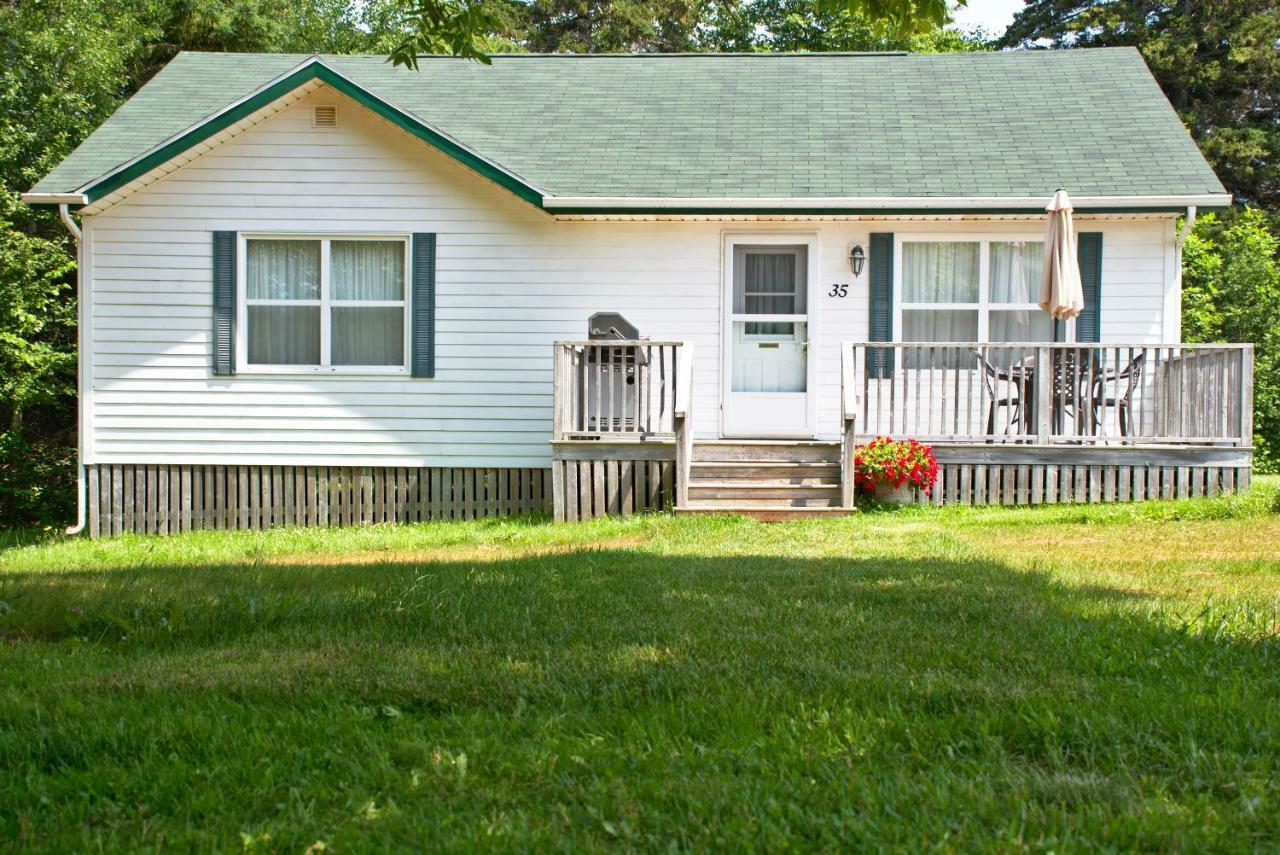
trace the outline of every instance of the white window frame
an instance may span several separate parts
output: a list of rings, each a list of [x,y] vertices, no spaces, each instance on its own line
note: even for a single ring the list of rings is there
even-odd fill
[[[236,374],[306,375],[311,374],[340,375],[410,375],[412,317],[410,270],[411,258],[410,235],[403,234],[272,232],[240,232],[237,237],[237,283]],[[289,240],[319,242],[321,246],[320,261],[320,298],[316,300],[247,299],[247,243],[251,240]],[[403,276],[404,298],[399,301],[367,300],[332,300],[330,293],[330,246],[333,241],[363,241],[398,242],[403,245]],[[250,363],[248,359],[248,311],[251,301],[253,306],[320,307],[320,365],[273,365]],[[331,309],[342,308],[379,307],[403,309],[403,364],[382,366],[331,365]]]
[[[913,233],[895,235],[893,297],[892,308],[895,340],[904,341],[903,310],[943,310],[978,311],[977,342],[984,343],[989,341],[989,323],[991,311],[1043,311],[1037,303],[994,303],[990,301],[990,246],[994,243],[1019,242],[1044,242],[1043,234],[1015,233]],[[904,287],[903,245],[909,243],[979,243],[979,283],[978,303],[908,303],[903,301]],[[1075,342],[1075,320],[1070,320],[1062,332],[1064,342]],[[1030,342],[1010,342],[1006,344],[1030,344]]]

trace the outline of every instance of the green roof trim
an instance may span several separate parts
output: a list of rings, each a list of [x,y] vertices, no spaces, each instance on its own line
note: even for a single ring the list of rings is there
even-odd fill
[[[88,185],[83,190],[90,205],[307,83],[317,79],[361,104],[406,131],[535,205],[541,205],[542,192],[490,163],[415,117],[360,87],[332,69],[317,57],[250,96],[206,120],[140,158]]]
[[[1225,204],[1229,197],[1138,54],[1132,47],[951,54],[497,55],[489,66],[448,57],[421,57],[418,72],[390,65],[383,56],[180,53],[31,191],[40,203],[87,187],[95,200],[307,80],[318,79],[484,176],[551,213],[746,213],[745,202],[787,214],[891,213],[941,212],[962,200],[987,200],[983,212],[1048,197],[1060,187],[1107,210],[1183,210],[1178,203]],[[849,207],[832,209],[832,200],[848,200]]]

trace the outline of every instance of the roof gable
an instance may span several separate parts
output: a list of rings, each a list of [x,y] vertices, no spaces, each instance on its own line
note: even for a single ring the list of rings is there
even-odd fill
[[[1063,186],[1079,197],[1192,197],[1225,192],[1134,49],[1104,49],[939,55],[498,56],[491,67],[447,58],[424,58],[420,73],[392,67],[380,56],[181,54],[36,187],[34,192],[65,193],[80,189],[99,199],[142,163],[155,164],[247,108],[317,78],[534,204],[567,209],[552,200],[575,200],[584,209],[652,207],[653,200],[687,201],[690,207],[783,200],[825,208],[858,199],[966,200],[1041,199]]]

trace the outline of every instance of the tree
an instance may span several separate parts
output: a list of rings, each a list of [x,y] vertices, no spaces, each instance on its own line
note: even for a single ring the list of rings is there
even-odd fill
[[[717,6],[712,11],[700,44],[705,49],[740,52],[757,51],[887,51],[940,52],[969,51],[986,49],[981,41],[966,36],[957,30],[941,26],[904,30],[843,6],[815,4],[809,0],[752,0],[747,3]]]
[[[1119,45],[1136,46],[1222,180],[1239,202],[1274,210],[1280,208],[1280,49],[1280,2],[1268,0],[1030,0],[1003,36],[1002,46],[1093,47]]]
[[[1259,471],[1270,472],[1280,470],[1280,322],[1280,264],[1277,260],[1280,241],[1267,227],[1267,220],[1261,211],[1247,209],[1226,223],[1211,214],[1200,218],[1184,246],[1183,325],[1187,341],[1246,341],[1255,343],[1254,427],[1255,431],[1255,464]]]
[[[64,520],[73,508],[75,437],[76,321],[74,244],[53,211],[33,209],[19,202],[19,195],[46,174],[179,50],[346,51],[374,49],[388,41],[393,19],[381,17],[382,5],[339,0],[33,0],[0,4],[0,146],[0,525]]]
[[[730,0],[614,0],[531,0],[527,8],[530,27],[526,39],[517,39],[525,49],[545,51],[603,52],[643,50],[656,52],[701,49],[722,43],[713,38],[700,38],[702,23],[737,5]],[[405,33],[390,53],[393,63],[416,69],[419,54],[443,52],[488,62],[484,41],[500,30],[502,16],[496,0],[419,0],[398,20]],[[797,4],[794,8],[818,21],[838,21],[842,13],[850,20],[881,28],[901,38],[936,33],[952,20],[947,0],[810,0],[803,9]],[[744,44],[743,49],[761,49],[751,46],[753,33],[728,18],[722,19],[731,37],[722,44]],[[749,9],[739,23],[751,20],[753,14]],[[743,8],[756,5],[757,0],[747,0]]]

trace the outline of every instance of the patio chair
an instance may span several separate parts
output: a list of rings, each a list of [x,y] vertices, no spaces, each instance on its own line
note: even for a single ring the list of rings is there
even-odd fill
[[[1014,427],[1020,425],[1023,420],[1023,405],[1014,369],[1002,370],[993,365],[979,349],[970,349],[978,363],[989,395],[986,430],[987,436],[994,436],[997,412],[1002,408],[1010,410],[1004,433],[1009,434]],[[1003,397],[1000,390],[1004,383]],[[1016,369],[1020,372],[1025,369]]]
[[[1092,411],[1091,416],[1094,434],[1103,423],[1103,410],[1108,407],[1116,408],[1121,437],[1129,437],[1132,427],[1132,399],[1134,391],[1141,383],[1143,368],[1145,361],[1145,350],[1139,350],[1124,367],[1118,370],[1096,372],[1094,376],[1091,394]]]
[[[1092,426],[1090,402],[1091,396],[1085,391],[1092,388],[1092,377],[1097,377],[1098,367],[1091,350],[1075,348],[1053,350],[1052,408],[1054,432],[1060,434],[1064,431],[1066,418],[1069,414],[1074,422],[1076,435],[1084,433],[1085,429]]]

